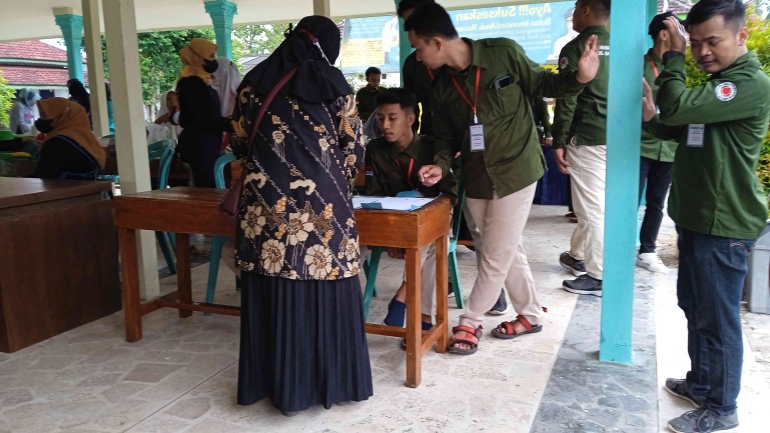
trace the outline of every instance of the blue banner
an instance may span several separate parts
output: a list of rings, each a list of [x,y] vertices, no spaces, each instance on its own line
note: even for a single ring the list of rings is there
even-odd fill
[[[476,40],[488,38],[508,38],[514,40],[521,45],[532,60],[542,64],[557,62],[562,47],[578,35],[572,28],[572,14],[574,2],[562,2],[507,6],[478,9],[448,11],[460,36]],[[341,70],[347,74],[363,74],[369,66],[379,67],[383,73],[399,73],[399,44],[398,19],[394,16],[386,16],[346,20],[343,35],[341,58]]]

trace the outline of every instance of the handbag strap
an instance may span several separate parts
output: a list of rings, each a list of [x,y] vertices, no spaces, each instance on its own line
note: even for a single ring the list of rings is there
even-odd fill
[[[287,75],[281,79],[271,91],[261,106],[253,125],[253,128],[249,143],[252,143],[256,137],[263,117],[269,106],[276,95],[291,78],[296,74],[298,67],[294,67]]]

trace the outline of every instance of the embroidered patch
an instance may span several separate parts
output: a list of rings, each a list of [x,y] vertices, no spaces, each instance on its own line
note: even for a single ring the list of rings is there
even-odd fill
[[[563,57],[560,61],[559,64],[559,68],[562,69],[566,68],[569,64],[569,61],[567,57]]]
[[[721,101],[725,102],[733,100],[737,95],[737,87],[733,83],[729,82],[725,82],[718,85],[715,89],[716,97]]]

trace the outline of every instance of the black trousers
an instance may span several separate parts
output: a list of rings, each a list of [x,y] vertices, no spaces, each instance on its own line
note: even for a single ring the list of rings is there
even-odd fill
[[[646,194],[646,207],[644,219],[640,231],[640,254],[647,253],[653,253],[656,249],[656,240],[663,217],[663,211],[667,194],[672,181],[672,174],[673,162],[662,162],[641,156],[640,171],[639,198],[640,203],[644,193],[645,183],[647,187]]]

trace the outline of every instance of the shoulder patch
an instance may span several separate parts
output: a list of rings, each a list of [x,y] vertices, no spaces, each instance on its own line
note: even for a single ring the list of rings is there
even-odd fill
[[[725,82],[718,85],[715,89],[716,97],[721,101],[725,102],[733,100],[737,95],[737,87],[731,82]]]
[[[565,67],[569,66],[569,59],[565,56],[564,58],[563,56],[559,62],[559,68],[562,69],[567,68]]]

